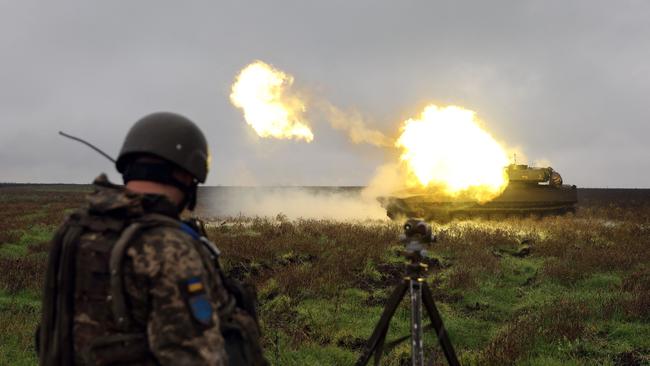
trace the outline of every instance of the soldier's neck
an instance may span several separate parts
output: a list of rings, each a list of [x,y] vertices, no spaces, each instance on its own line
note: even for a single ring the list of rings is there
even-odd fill
[[[126,184],[125,188],[130,191],[143,194],[157,194],[165,196],[173,203],[179,207],[184,200],[184,193],[176,187],[156,182],[140,180],[132,180]]]

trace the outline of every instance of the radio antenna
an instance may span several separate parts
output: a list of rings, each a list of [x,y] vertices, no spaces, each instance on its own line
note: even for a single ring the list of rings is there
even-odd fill
[[[65,137],[79,142],[82,143],[91,148],[109,160],[113,163],[116,163],[115,159],[100,149],[88,142],[78,137],[73,136],[65,133],[61,131],[58,131],[60,135]]]

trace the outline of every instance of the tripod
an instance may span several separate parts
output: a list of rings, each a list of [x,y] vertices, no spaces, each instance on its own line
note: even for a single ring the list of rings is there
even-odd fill
[[[379,365],[384,349],[386,337],[391,319],[408,289],[410,293],[411,317],[411,334],[412,366],[424,366],[423,331],[422,323],[423,311],[423,304],[429,316],[432,325],[436,332],[441,347],[449,365],[453,366],[460,365],[435,304],[430,290],[425,280],[428,265],[423,263],[424,255],[424,249],[423,242],[431,242],[435,240],[431,234],[431,229],[426,223],[416,220],[409,220],[404,226],[405,234],[402,239],[406,244],[405,256],[408,260],[404,280],[395,287],[370,338],[355,366],[366,366],[370,358],[374,354],[375,366]],[[405,337],[390,343],[394,345],[409,337]]]

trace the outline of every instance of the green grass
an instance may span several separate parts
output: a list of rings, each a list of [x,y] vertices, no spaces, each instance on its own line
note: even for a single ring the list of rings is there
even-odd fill
[[[650,349],[650,323],[646,322],[619,322],[616,321],[605,323],[602,329],[607,335],[607,339],[611,340],[613,345],[620,351],[629,351],[635,349]]]
[[[279,352],[277,357],[267,354],[267,356],[273,364],[284,365],[353,365],[357,357],[352,352],[333,346],[323,346],[311,343],[306,343],[298,349],[284,348]]]
[[[444,318],[445,326],[455,347],[459,349],[478,349],[489,342],[494,335],[497,329],[495,323],[490,321],[479,319],[477,317],[465,314],[455,314],[446,312]],[[435,339],[430,341],[435,343]]]
[[[20,231],[20,237],[18,241],[14,243],[5,243],[0,246],[0,257],[9,257],[14,258],[27,256],[29,253],[29,247],[33,245],[41,244],[49,241],[54,233],[55,228],[50,226],[40,225],[36,225],[24,230]]]
[[[440,241],[428,248],[431,273],[428,282],[455,348],[464,365],[609,365],[650,364],[650,205],[628,209],[613,208],[581,210],[575,215],[539,219],[511,218],[499,221],[465,220],[434,226]],[[402,246],[396,241],[401,225],[391,222],[340,222],[324,220],[289,220],[280,215],[274,219],[244,218],[227,219],[224,225],[209,226],[209,236],[223,252],[223,264],[230,274],[257,286],[265,352],[272,365],[352,365],[374,327],[394,286],[403,278]],[[41,187],[32,192],[23,187],[10,194],[0,190],[0,202],[5,202],[0,240],[0,364],[35,365],[33,333],[39,317],[40,299],[48,241],[63,214],[79,203],[83,192]],[[409,333],[409,306],[405,299],[394,316],[387,341]],[[384,356],[383,366],[408,364],[410,349],[406,341]],[[432,331],[425,333],[426,353],[437,355],[436,364],[445,364]]]
[[[575,360],[568,360],[564,357],[545,355],[543,356],[536,357],[526,361],[521,362],[520,365],[525,366],[580,366],[585,364],[579,361]]]
[[[4,293],[0,293],[0,360],[2,360],[2,364],[11,365],[36,365],[37,361],[34,349],[34,336],[40,315],[40,296],[30,292],[23,292],[18,294],[10,296]]]
[[[26,255],[28,251],[28,247],[18,244],[7,243],[0,246],[0,256],[5,257],[14,257],[12,258],[22,257]]]

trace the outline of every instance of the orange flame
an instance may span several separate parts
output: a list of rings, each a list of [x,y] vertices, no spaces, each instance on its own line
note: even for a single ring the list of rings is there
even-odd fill
[[[484,202],[497,196],[506,188],[508,181],[504,168],[508,163],[507,153],[494,139],[489,133],[482,129],[474,112],[455,106],[439,107],[435,105],[428,105],[419,118],[406,120],[401,128],[401,134],[396,142],[396,146],[402,149],[401,160],[406,166],[409,174],[408,186],[435,189],[452,198],[462,197]]]
[[[301,139],[311,143],[314,136],[303,116],[306,109],[304,104],[297,96],[289,94],[289,89],[293,83],[293,77],[261,61],[255,61],[246,67],[240,72],[232,86],[230,97],[231,102],[237,107],[243,110],[246,122],[251,126],[260,137],[272,137],[282,139]]]

